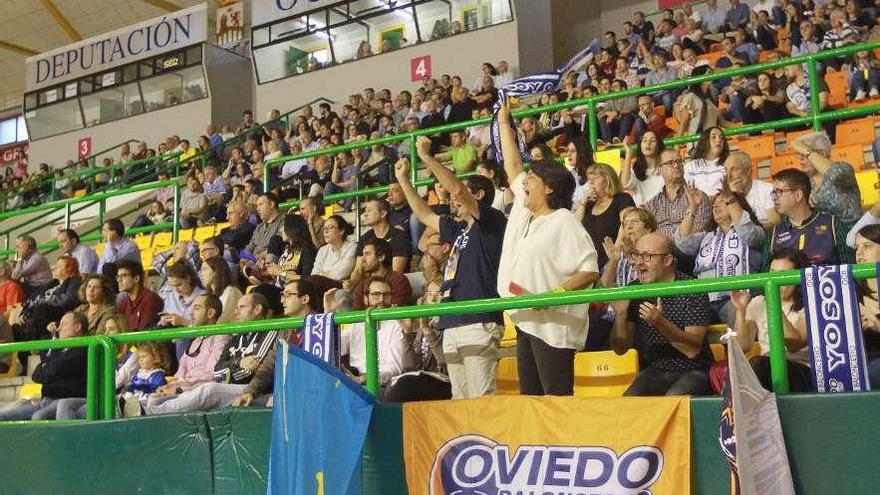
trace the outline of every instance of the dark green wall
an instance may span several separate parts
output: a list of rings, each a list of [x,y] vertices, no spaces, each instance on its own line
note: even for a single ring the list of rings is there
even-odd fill
[[[265,494],[271,411],[252,409],[75,424],[49,422],[0,426],[0,444],[4,449],[0,466],[0,494],[124,494],[128,493],[222,495]],[[880,393],[825,396],[788,396],[778,401],[797,491],[800,495],[863,494],[880,493],[880,431],[876,419],[880,414]],[[382,405],[376,409],[365,446],[362,475],[364,495],[406,495],[402,450],[400,406]],[[720,402],[719,398],[692,400],[692,494],[727,494],[728,471],[717,441]]]

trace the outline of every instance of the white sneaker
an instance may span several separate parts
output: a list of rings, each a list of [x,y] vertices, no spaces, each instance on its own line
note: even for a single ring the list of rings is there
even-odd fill
[[[128,392],[119,399],[122,404],[123,414],[124,417],[138,417],[143,415],[143,410],[137,396],[129,392]]]
[[[871,88],[869,92],[869,97],[874,98],[880,95],[880,90],[879,92],[877,88]]]
[[[858,90],[855,96],[853,101],[861,101],[865,99],[866,95],[865,91],[861,90]]]

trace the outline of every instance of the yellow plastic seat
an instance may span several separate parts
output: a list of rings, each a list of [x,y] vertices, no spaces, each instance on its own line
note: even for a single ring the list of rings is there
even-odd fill
[[[880,192],[876,187],[880,181],[877,170],[865,170],[867,171],[856,172],[856,177],[860,192],[863,209],[867,211],[877,204],[878,200],[880,200]]]
[[[214,235],[218,235],[222,230],[228,228],[230,224],[228,223],[230,222],[225,222],[223,223],[219,223],[215,225],[215,228]]]
[[[325,211],[323,216],[321,217],[325,220],[326,220],[330,217],[336,213],[336,211],[337,205],[333,204],[330,204],[325,206]]]
[[[639,372],[638,355],[637,350],[631,349],[621,356],[612,351],[577,352],[574,365],[574,395],[586,397],[617,397],[622,396]]]
[[[158,249],[171,247],[173,238],[171,232],[158,232],[153,237],[152,247]]]
[[[504,326],[504,332],[501,339],[500,343],[500,347],[506,348],[516,346],[516,328],[513,322],[508,315],[507,312],[503,312]]]
[[[713,357],[715,361],[721,361],[727,359],[726,348],[725,344],[719,343],[710,343],[710,349],[712,353]]]
[[[179,230],[178,235],[178,241],[189,241],[193,240],[194,236],[195,228],[191,229],[183,229]]]
[[[516,357],[504,357],[499,360],[498,367],[498,372],[496,382],[496,395],[519,395],[519,386],[517,366],[517,361]]]
[[[19,400],[38,400],[42,398],[42,384],[34,383],[26,383],[28,384],[23,384],[20,390],[19,395]]]
[[[155,252],[153,248],[141,248],[141,263],[144,268],[144,270],[148,270],[152,269],[152,263],[153,257]]]
[[[214,237],[215,233],[215,225],[209,225],[196,228],[194,233],[193,238],[196,242],[201,243],[210,238]],[[182,236],[180,240],[184,240]]]
[[[714,333],[723,334],[727,332],[728,326],[727,324],[720,323],[716,324],[710,325],[707,328],[707,333],[710,334]]]
[[[150,236],[146,235],[139,234],[132,239],[136,246],[141,250],[147,249],[151,246],[152,240]]]

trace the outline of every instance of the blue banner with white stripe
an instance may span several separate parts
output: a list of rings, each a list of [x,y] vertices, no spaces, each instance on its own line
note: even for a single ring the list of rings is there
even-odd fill
[[[831,393],[869,390],[866,358],[855,283],[849,265],[815,266],[802,270],[802,290],[806,317],[808,346],[810,352],[812,377],[816,391],[822,393]]]

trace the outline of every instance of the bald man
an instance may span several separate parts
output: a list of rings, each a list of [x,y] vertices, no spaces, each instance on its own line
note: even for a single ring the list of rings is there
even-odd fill
[[[713,361],[706,339],[707,327],[713,321],[707,294],[683,295],[644,300],[618,301],[613,303],[616,315],[612,343],[615,352],[622,354],[635,344],[644,366],[624,395],[641,396],[672,395],[704,395],[712,393],[707,373]],[[644,235],[636,244],[636,249],[631,255],[640,280],[637,284],[647,284],[685,280],[693,278],[676,270],[673,241],[659,232]]]

